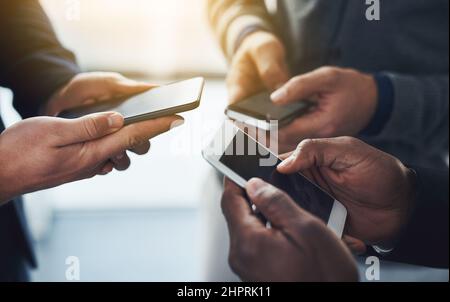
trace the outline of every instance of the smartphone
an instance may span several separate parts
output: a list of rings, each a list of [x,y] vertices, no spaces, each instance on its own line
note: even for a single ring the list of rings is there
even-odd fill
[[[199,107],[204,85],[204,79],[200,77],[191,79],[162,86],[155,88],[141,94],[130,97],[113,100],[80,107],[67,110],[60,113],[59,117],[72,119],[77,118],[94,113],[111,111],[120,113],[124,116],[126,125],[147,120],[173,115],[195,109]]]
[[[273,129],[275,125],[271,121],[278,121],[278,127],[282,127],[287,125],[295,119],[308,111],[312,105],[312,102],[308,101],[302,101],[282,106],[274,104],[271,99],[269,93],[265,92],[251,97],[240,102],[228,106],[225,113],[230,119],[250,125],[268,131]]]
[[[252,178],[257,177],[271,184],[285,192],[302,208],[323,220],[328,226],[332,230],[340,237],[342,237],[345,225],[347,214],[346,208],[337,200],[301,174],[285,175],[278,172],[277,167],[281,160],[265,147],[257,142],[252,138],[227,121],[222,128],[216,135],[212,142],[203,150],[203,157],[215,168],[242,188],[245,188],[247,182]]]

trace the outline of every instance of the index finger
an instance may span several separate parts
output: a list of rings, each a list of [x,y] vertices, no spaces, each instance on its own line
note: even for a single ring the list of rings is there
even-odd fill
[[[265,227],[259,219],[254,214],[246,198],[244,190],[242,189],[230,180],[225,177],[224,188],[221,204],[223,213],[227,222],[231,241],[235,238],[240,237],[253,231],[264,229]]]

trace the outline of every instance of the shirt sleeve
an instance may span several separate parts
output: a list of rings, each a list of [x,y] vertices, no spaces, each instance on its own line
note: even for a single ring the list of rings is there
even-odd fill
[[[436,75],[423,75],[419,76],[386,72],[381,78],[380,102],[378,111],[370,128],[365,130],[371,137],[388,142],[403,143],[419,150],[426,148],[426,153],[444,156],[448,154],[449,138],[449,89],[448,74]],[[386,77],[390,80],[390,85]]]
[[[395,261],[424,266],[448,269],[449,261],[449,173],[448,169],[440,171],[436,170],[419,168],[414,168],[417,174],[417,196],[411,214],[409,221],[399,238],[393,252],[386,257],[387,260]]]
[[[38,1],[34,0],[2,0],[0,4],[0,85],[11,89],[14,94],[14,105],[23,118],[27,118],[38,115],[40,109],[54,93],[78,73],[80,72],[73,54],[62,46],[58,40],[49,20]]]
[[[249,34],[257,30],[274,31],[274,27],[269,13],[264,0],[207,0],[208,12],[208,17],[214,32],[218,38],[222,48],[228,59],[232,57],[239,43]]]

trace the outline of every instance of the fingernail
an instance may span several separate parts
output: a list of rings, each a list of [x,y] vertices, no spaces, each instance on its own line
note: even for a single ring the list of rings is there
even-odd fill
[[[278,166],[278,168],[285,168],[292,164],[297,158],[299,156],[300,152],[299,148],[297,148],[293,153]]]
[[[271,100],[276,103],[282,102],[285,98],[287,94],[286,89],[280,88],[271,94]]]
[[[247,184],[247,188],[246,186],[247,193],[249,196],[251,198],[255,196],[265,187],[266,183],[260,179],[256,178],[252,178]]]
[[[178,120],[172,123],[171,128],[172,129],[179,127],[183,125],[184,125],[185,121],[183,119],[179,119],[181,120]]]
[[[120,160],[124,158],[124,154],[121,154],[115,157],[116,160]]]
[[[112,113],[108,118],[108,123],[110,128],[117,129],[115,128],[120,128],[123,126],[124,120],[123,116],[118,113]]]
[[[289,157],[278,165],[278,168],[285,168],[289,166],[295,159],[296,158],[291,155],[290,157]]]

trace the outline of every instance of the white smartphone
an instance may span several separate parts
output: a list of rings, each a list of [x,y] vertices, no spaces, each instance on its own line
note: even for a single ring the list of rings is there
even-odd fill
[[[324,221],[328,226],[332,230],[341,238],[344,230],[347,214],[346,208],[338,201],[318,186],[299,173],[291,175],[284,175],[280,173],[276,169],[281,160],[265,147],[236,127],[228,120],[216,135],[213,140],[203,151],[203,157],[214,167],[227,177],[243,188],[250,179],[255,177],[260,178],[285,192],[301,207]]]

